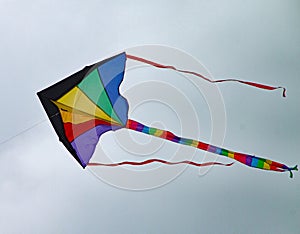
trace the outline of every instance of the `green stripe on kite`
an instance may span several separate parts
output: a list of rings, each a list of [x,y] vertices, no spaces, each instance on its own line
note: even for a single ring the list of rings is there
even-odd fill
[[[78,86],[92,101],[114,120],[122,124],[120,120],[116,114],[113,109],[110,101],[104,88],[99,75],[97,69],[94,69],[91,73],[84,78],[78,85]]]

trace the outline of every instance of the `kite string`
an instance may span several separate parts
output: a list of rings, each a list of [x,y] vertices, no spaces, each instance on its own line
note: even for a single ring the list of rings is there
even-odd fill
[[[45,119],[44,119],[40,121],[25,129],[12,136],[11,136],[3,141],[1,143],[0,141],[0,145],[4,144],[23,134],[34,128],[43,123],[47,120]]]
[[[227,79],[212,80],[206,77],[199,73],[191,71],[179,69],[173,66],[169,65],[165,65],[154,62],[143,58],[132,55],[126,54],[126,57],[130,59],[145,63],[158,68],[171,69],[180,72],[193,75],[201,78],[211,83],[218,83],[231,81],[234,82],[238,82],[247,85],[262,89],[268,90],[272,90],[281,89],[283,90],[283,94],[282,92],[283,97],[286,97],[286,88],[281,86],[277,86],[277,87],[253,82],[236,79],[231,78]]]
[[[38,122],[37,122],[29,127],[24,129],[16,134],[6,139],[1,142],[0,141],[0,145],[2,145],[6,143],[23,134],[40,125],[45,122],[46,122],[47,119],[46,118],[42,120]],[[49,117],[52,118],[58,115],[60,113],[57,113],[51,116]]]

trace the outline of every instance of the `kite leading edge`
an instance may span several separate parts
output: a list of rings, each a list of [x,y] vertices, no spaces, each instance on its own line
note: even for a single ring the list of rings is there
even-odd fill
[[[293,167],[289,167],[281,163],[251,155],[232,151],[208,144],[200,141],[179,137],[168,131],[146,126],[134,120],[128,119],[128,102],[119,92],[119,88],[124,77],[126,62],[127,59],[135,60],[159,68],[171,69],[180,72],[191,74],[201,78],[209,82],[216,83],[231,81],[239,82],[247,85],[266,90],[271,90],[282,89],[284,97],[286,93],[285,87],[276,87],[245,81],[235,79],[221,80],[211,80],[198,73],[175,68],[174,66],[164,65],[142,58],[124,53],[122,53],[87,67],[51,86],[39,92],[38,95],[43,106],[60,140],[68,150],[83,168],[87,166],[110,166],[133,165],[143,165],[155,162],[171,165],[180,164],[188,164],[196,166],[220,165],[229,166],[234,163],[226,164],[215,162],[198,163],[186,160],[177,162],[170,162],[160,159],[151,159],[141,162],[135,162],[125,161],[117,163],[103,164],[105,163],[89,163],[101,135],[108,131],[125,128],[165,139],[177,143],[193,147],[216,154],[228,157],[248,166],[256,168],[280,172],[289,171],[291,177],[293,176],[292,171],[298,170],[297,166]]]

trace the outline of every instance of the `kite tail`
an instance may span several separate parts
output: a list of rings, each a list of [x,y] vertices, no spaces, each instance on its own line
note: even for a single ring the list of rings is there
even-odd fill
[[[282,89],[283,93],[282,92],[283,97],[286,97],[286,89],[285,87],[277,86],[271,86],[263,84],[247,81],[245,81],[237,79],[228,79],[212,80],[202,75],[202,74],[191,71],[179,69],[173,66],[169,65],[165,65],[154,62],[143,58],[132,55],[126,54],[126,57],[133,60],[148,64],[155,67],[160,68],[169,69],[174,70],[179,72],[193,75],[201,78],[211,83],[218,83],[231,81],[232,82],[237,82],[254,87],[266,90],[273,90]]]
[[[197,167],[210,166],[215,165],[230,166],[234,163],[222,164],[224,163],[214,162],[197,163],[192,161],[186,160],[182,161],[172,162],[160,159],[149,159],[147,160],[139,162],[127,161],[126,161],[115,163],[100,163],[96,162],[88,163],[88,166],[102,166],[113,167],[125,165],[138,166],[140,166],[153,163],[155,162],[164,164],[169,165],[187,164],[192,165]]]
[[[224,156],[231,158],[244,164],[248,166],[261,169],[274,171],[281,172],[289,171],[291,179],[293,177],[292,170],[298,170],[297,166],[293,167],[289,167],[281,163],[276,162],[271,160],[233,151],[218,147],[196,140],[179,137],[175,135],[171,132],[151,127],[146,126],[136,121],[132,120],[127,120],[126,128],[147,134],[154,136],[174,142],[180,144],[194,147],[205,151]]]

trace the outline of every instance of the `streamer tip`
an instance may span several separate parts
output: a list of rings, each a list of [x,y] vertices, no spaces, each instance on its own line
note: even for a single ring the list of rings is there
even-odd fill
[[[289,169],[290,174],[290,178],[293,178],[293,173],[292,172],[293,170],[298,171],[298,165],[294,166],[294,167]]]
[[[286,88],[285,87],[281,87],[283,90],[283,97],[286,97]]]

